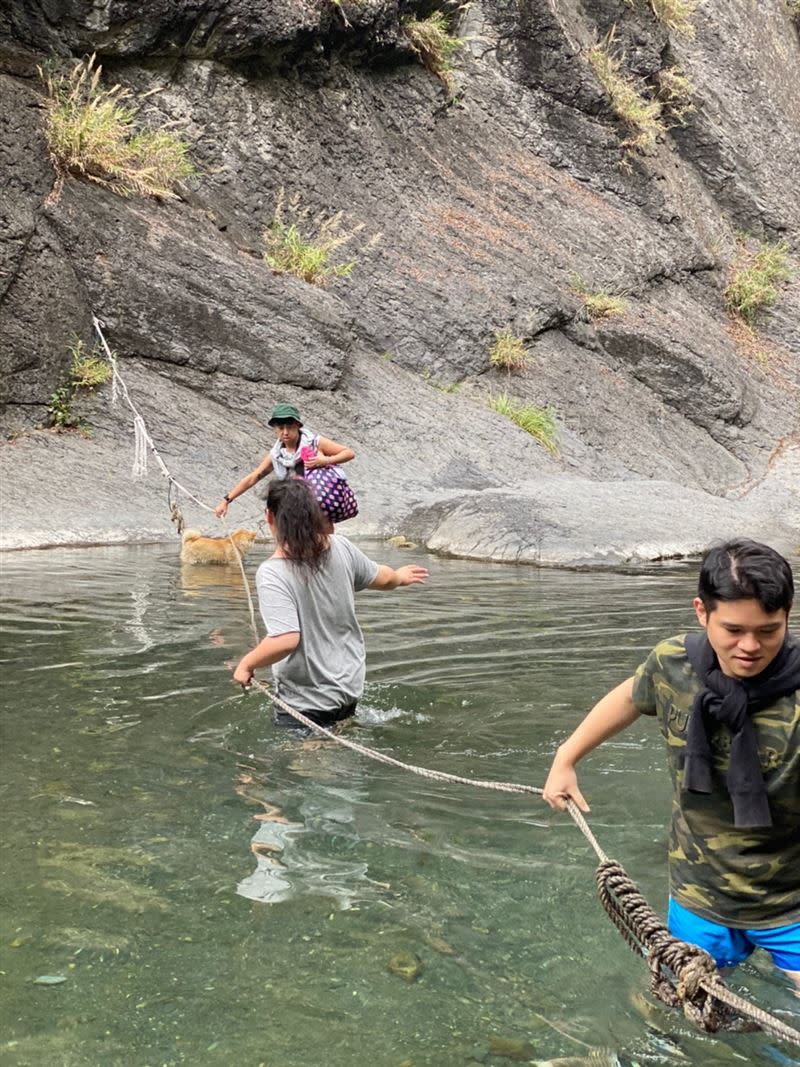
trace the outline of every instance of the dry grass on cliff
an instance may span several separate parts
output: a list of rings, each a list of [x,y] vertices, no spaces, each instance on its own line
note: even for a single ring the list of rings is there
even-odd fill
[[[511,331],[509,326],[495,332],[495,341],[490,350],[490,362],[492,366],[511,372],[524,370],[528,365],[530,356],[522,338],[515,336]]]
[[[342,211],[328,217],[323,213],[315,215],[307,208],[302,208],[298,196],[294,196],[287,202],[283,188],[278,193],[274,216],[268,228],[262,235],[265,248],[264,259],[274,272],[291,274],[310,284],[322,285],[330,278],[349,277],[357,264],[357,257],[336,262],[338,250],[352,242],[364,229],[363,222],[346,230]],[[364,250],[372,247],[381,237],[377,234],[366,243]]]
[[[622,71],[623,57],[613,55],[614,35],[613,29],[605,39],[592,47],[588,53],[588,61],[608,95],[614,112],[630,131],[631,136],[624,142],[624,146],[643,153],[653,152],[658,134],[664,130],[660,120],[662,105],[658,100],[647,99],[639,88],[637,81]]]
[[[689,38],[693,38],[695,34],[694,15],[704,0],[649,0],[649,5],[656,19],[669,30]],[[634,6],[638,0],[625,0],[629,5]]]
[[[47,139],[50,151],[57,168],[90,179],[124,196],[174,197],[174,184],[194,174],[194,168],[188,158],[188,146],[171,131],[164,128],[137,129],[135,124],[139,109],[133,102],[133,93],[117,85],[107,89],[100,84],[102,69],[92,56],[77,63],[69,72],[48,72],[38,69],[48,93]]]
[[[601,290],[592,290],[580,274],[574,272],[571,277],[572,290],[580,297],[590,318],[595,319],[606,319],[624,313],[627,308],[627,303],[621,295],[612,294]]]
[[[756,252],[750,252],[742,244],[737,265],[730,283],[725,292],[725,302],[729,310],[750,326],[754,323],[756,315],[761,309],[773,306],[778,298],[777,284],[788,279],[791,275],[787,263],[788,245],[784,243],[774,244],[763,243]]]
[[[455,94],[455,82],[453,74],[453,58],[465,42],[451,33],[447,16],[441,11],[435,11],[425,19],[408,18],[403,20],[402,29],[412,49],[426,68],[443,82],[451,99]]]
[[[695,31],[693,20],[695,12],[704,0],[650,0],[651,7],[657,19],[670,30],[690,38],[694,37]]]
[[[657,75],[658,85],[658,96],[664,107],[665,113],[678,124],[685,125],[687,116],[696,110],[693,100],[695,90],[693,84],[680,66],[674,65],[662,69]]]

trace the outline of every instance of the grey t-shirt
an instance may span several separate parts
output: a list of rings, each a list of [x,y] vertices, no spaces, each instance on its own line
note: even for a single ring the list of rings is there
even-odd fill
[[[272,667],[278,695],[300,710],[330,711],[357,700],[362,695],[365,673],[365,650],[363,636],[355,614],[354,593],[369,586],[377,575],[379,566],[341,535],[331,535],[329,554],[318,571],[310,572],[284,559],[268,559],[260,565],[255,576],[261,614],[269,637],[299,631],[300,642],[292,654]]]

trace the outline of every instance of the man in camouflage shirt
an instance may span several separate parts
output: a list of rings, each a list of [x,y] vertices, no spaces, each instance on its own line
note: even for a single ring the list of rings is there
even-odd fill
[[[544,791],[544,798],[554,809],[563,810],[569,797],[584,811],[590,810],[577,785],[576,763],[605,740],[635,722],[641,714],[657,716],[666,743],[673,790],[669,853],[670,897],[668,923],[673,935],[701,946],[723,967],[737,965],[757,947],[765,948],[800,989],[800,643],[787,630],[794,589],[789,562],[767,546],[740,539],[709,550],[703,560],[694,608],[704,633],[676,636],[658,644],[633,676],[602,698],[556,754]]]

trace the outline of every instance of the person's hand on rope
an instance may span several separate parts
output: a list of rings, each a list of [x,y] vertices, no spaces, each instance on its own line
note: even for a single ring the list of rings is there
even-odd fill
[[[246,657],[239,661],[233,673],[233,678],[234,682],[240,685],[244,688],[249,688],[252,682],[254,671],[245,664]]]
[[[543,789],[543,799],[554,810],[562,811],[566,810],[567,799],[571,799],[582,812],[587,813],[591,810],[589,806],[578,787],[576,770],[574,764],[560,764],[556,758],[551,768]]]
[[[217,518],[222,518],[226,515],[228,508],[228,501],[223,499],[216,507],[214,510],[214,512]]]

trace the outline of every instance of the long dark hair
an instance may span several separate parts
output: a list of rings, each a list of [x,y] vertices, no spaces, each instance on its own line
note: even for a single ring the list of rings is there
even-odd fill
[[[312,491],[305,481],[294,477],[285,480],[272,482],[267,493],[266,504],[274,519],[277,540],[287,559],[315,571],[320,567],[329,549],[328,524]]]

